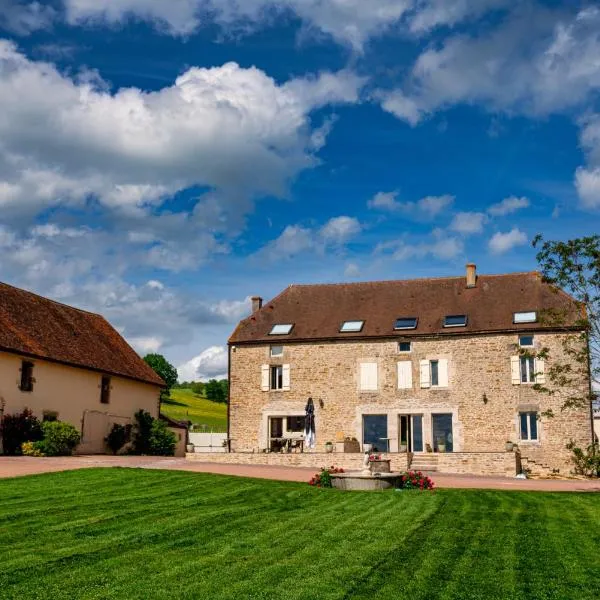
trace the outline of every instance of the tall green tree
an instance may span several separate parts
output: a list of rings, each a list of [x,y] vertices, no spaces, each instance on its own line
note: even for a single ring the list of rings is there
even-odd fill
[[[161,401],[169,398],[171,389],[177,382],[178,374],[176,369],[173,365],[169,363],[163,355],[155,353],[151,353],[144,356],[144,361],[164,380],[166,385],[164,390],[161,393]]]
[[[215,402],[226,403],[228,398],[228,383],[226,379],[220,380],[211,379],[205,384],[205,388],[206,398]]]

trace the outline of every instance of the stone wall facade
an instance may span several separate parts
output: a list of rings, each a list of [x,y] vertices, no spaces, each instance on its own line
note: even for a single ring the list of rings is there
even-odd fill
[[[398,452],[400,414],[422,414],[424,442],[433,446],[432,415],[442,413],[452,415],[454,453],[503,453],[507,441],[516,442],[523,457],[534,455],[547,466],[566,474],[571,470],[570,453],[564,446],[571,440],[584,447],[593,439],[590,408],[560,410],[567,396],[586,389],[587,381],[581,381],[581,390],[561,390],[551,396],[533,389],[531,384],[514,384],[511,375],[511,358],[518,355],[518,336],[515,332],[479,335],[452,335],[413,338],[411,353],[398,352],[398,339],[312,343],[290,343],[274,340],[275,345],[284,345],[283,356],[271,359],[269,344],[245,344],[230,347],[230,434],[233,452],[259,452],[269,445],[269,417],[303,415],[307,398],[312,397],[315,405],[316,451],[323,451],[326,441],[335,441],[338,434],[363,439],[363,416],[368,414],[387,415],[389,451]],[[419,367],[421,360],[448,360],[448,386],[443,388],[421,388]],[[261,376],[263,365],[283,365],[289,365],[290,381],[289,391],[263,391]],[[562,344],[565,333],[535,333],[535,351],[547,346],[550,352],[546,364],[546,371],[553,360],[565,360]],[[520,440],[519,412],[537,412],[538,441]],[[378,390],[366,392],[360,390],[360,365],[364,362],[377,363]],[[412,389],[398,389],[398,361],[412,361]],[[553,410],[554,417],[542,416],[547,410]]]

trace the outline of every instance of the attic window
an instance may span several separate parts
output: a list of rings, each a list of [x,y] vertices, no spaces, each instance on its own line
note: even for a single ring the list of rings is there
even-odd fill
[[[340,328],[340,332],[359,332],[363,329],[364,321],[360,321],[346,321],[342,324]]]
[[[398,318],[395,323],[394,328],[396,330],[412,329],[416,329],[418,320],[416,317],[405,317],[403,318]]]
[[[518,312],[514,313],[514,324],[523,323],[532,323],[537,321],[537,314],[534,310],[529,312]]]
[[[467,322],[467,315],[450,315],[445,317],[444,322],[444,327],[461,327],[466,326]]]
[[[294,324],[275,324],[272,328],[269,335],[288,335],[293,328]]]

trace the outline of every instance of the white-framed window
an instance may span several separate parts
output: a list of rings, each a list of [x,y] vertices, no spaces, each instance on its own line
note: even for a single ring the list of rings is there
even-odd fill
[[[283,346],[279,345],[278,347],[274,345],[270,347],[270,356],[274,358],[283,356]]]
[[[374,362],[365,362],[360,364],[360,391],[378,391],[378,364]]]
[[[397,363],[397,369],[398,389],[413,389],[412,374],[412,361],[401,361]]]
[[[531,356],[524,355],[522,356],[515,356],[511,357],[511,376],[513,385],[541,384],[545,384],[545,363],[543,359]]]
[[[467,325],[467,315],[449,315],[444,318],[444,328],[455,327],[463,327]]]
[[[448,377],[448,359],[432,359],[428,360],[420,360],[420,388],[447,388],[449,380]]]
[[[398,352],[403,353],[410,353],[412,350],[412,343],[409,341],[402,341],[398,342]]]
[[[294,324],[275,324],[270,331],[269,335],[288,335],[293,328]]]
[[[290,391],[290,364],[273,365],[265,364],[262,366],[261,387],[263,391]]]
[[[418,319],[417,317],[401,317],[395,320],[394,330],[413,329],[417,329]]]
[[[532,323],[537,321],[537,313],[534,311],[525,311],[519,312],[514,313],[513,320],[515,324],[522,323]]]
[[[519,338],[519,346],[521,347],[530,348],[534,347],[534,335],[532,334],[526,334],[524,335],[520,335]]]
[[[538,422],[538,413],[531,411],[519,413],[519,436],[522,441],[539,441]]]
[[[355,332],[360,332],[364,325],[364,321],[360,320],[356,320],[354,321],[346,321],[342,323],[340,328],[340,332],[344,333]]]

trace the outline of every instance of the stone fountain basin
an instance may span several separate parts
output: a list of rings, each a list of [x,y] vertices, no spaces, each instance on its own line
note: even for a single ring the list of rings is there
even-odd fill
[[[360,471],[350,472],[331,475],[332,486],[337,489],[349,491],[368,491],[388,489],[394,487],[396,482],[401,476],[401,472],[375,473],[371,473],[367,474]]]

